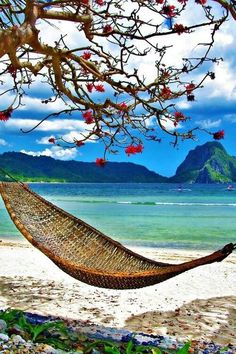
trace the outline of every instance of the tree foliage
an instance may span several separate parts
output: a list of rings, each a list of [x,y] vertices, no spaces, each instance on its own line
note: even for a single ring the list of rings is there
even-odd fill
[[[40,81],[51,88],[51,95],[41,103],[52,105],[59,100],[64,101],[64,108],[44,118],[69,115],[77,118],[85,123],[86,128],[79,140],[67,141],[59,137],[52,137],[49,142],[71,147],[84,145],[87,140],[98,139],[104,143],[105,152],[116,152],[119,147],[123,147],[128,155],[143,152],[142,138],[159,141],[162,130],[173,137],[173,144],[177,144],[179,138],[194,138],[197,127],[189,127],[186,116],[176,108],[176,104],[182,96],[188,101],[194,101],[196,93],[207,79],[213,80],[215,76],[212,68],[222,59],[211,56],[216,34],[229,16],[236,18],[236,2],[223,0],[174,0],[169,2],[164,0],[41,0],[0,0],[0,15],[1,27],[0,34],[1,82],[2,86],[1,97],[4,103],[4,95],[12,95],[12,103],[0,111],[0,120],[8,120],[14,110],[24,103],[24,97],[30,87]],[[196,55],[178,59],[178,43],[186,43],[186,48],[190,47],[192,40]],[[62,25],[76,31],[76,41],[71,41],[68,36],[59,32]],[[200,43],[193,43],[199,32],[205,40]],[[221,131],[212,136],[217,140],[223,138],[225,132]],[[47,40],[47,30],[55,38],[54,43]],[[105,159],[99,159],[98,164],[102,165]]]

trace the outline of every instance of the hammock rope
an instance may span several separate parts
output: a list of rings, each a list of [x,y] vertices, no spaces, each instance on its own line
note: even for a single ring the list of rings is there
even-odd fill
[[[47,256],[59,267],[64,271],[73,277],[88,284],[104,288],[123,289],[139,288],[159,283],[170,278],[201,265],[207,264],[223,260],[236,248],[236,244],[231,243],[225,246],[220,250],[201,258],[180,264],[173,264],[158,262],[144,257],[131,251],[116,241],[110,238],[86,223],[47,201],[33,191],[26,185],[22,183],[12,182],[0,182],[0,191],[7,210],[15,225],[27,240],[41,251]]]

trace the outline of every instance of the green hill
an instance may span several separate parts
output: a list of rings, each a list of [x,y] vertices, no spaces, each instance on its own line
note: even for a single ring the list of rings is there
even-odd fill
[[[103,167],[99,167],[94,163],[74,161],[64,161],[56,160],[50,157],[43,156],[35,157],[26,154],[15,152],[7,152],[0,155],[0,167],[6,171],[16,179],[25,182],[31,181],[58,182],[138,182],[163,182],[167,181],[167,178],[161,176],[156,173],[149,170],[146,167],[132,163],[127,163],[109,162]],[[0,179],[3,180],[8,180],[10,179],[1,172]]]
[[[185,183],[183,182],[200,183],[218,183],[231,182],[236,181],[236,157],[229,156],[224,147],[218,142],[209,142],[205,144],[200,146],[198,146],[189,152],[186,158],[181,165],[177,168],[175,176],[171,177],[169,180],[170,182]]]
[[[175,176],[168,178],[160,175],[147,169],[146,167],[132,163],[122,162],[109,162],[103,167],[97,167],[95,163],[82,162],[78,161],[63,161],[44,156],[36,157],[21,153],[15,152],[7,152],[0,155],[0,167],[6,171],[18,180],[25,182],[33,181],[37,182],[41,181],[48,182],[115,182],[123,183],[128,182],[152,182],[161,183],[165,182],[176,183],[223,183],[236,182],[236,157],[230,156],[219,142],[209,142],[205,144],[197,147],[189,152],[186,158],[177,169]],[[0,172],[0,180],[9,180],[9,178]]]

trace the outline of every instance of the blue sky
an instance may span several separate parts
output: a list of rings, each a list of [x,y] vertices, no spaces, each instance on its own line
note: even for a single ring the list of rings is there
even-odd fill
[[[11,119],[6,122],[0,122],[0,153],[7,151],[20,151],[34,155],[45,155],[64,160],[73,159],[83,161],[95,161],[96,157],[103,157],[103,146],[98,143],[89,143],[79,149],[69,149],[63,150],[48,143],[48,137],[60,135],[71,139],[86,127],[79,117],[50,119],[31,133],[22,133],[20,129],[32,128],[37,122],[48,114],[57,111],[64,106],[59,103],[55,103],[46,105],[41,103],[42,99],[48,97],[49,89],[37,81],[23,101],[24,105],[14,113]],[[196,102],[187,102],[185,97],[181,98],[177,105],[178,109],[191,118],[191,125],[200,127],[214,131],[225,129],[225,140],[220,140],[230,155],[236,155],[236,78],[235,74],[236,62],[236,23],[231,20],[224,24],[222,31],[216,37],[214,55],[223,57],[225,60],[211,68],[216,74],[216,79],[207,81],[203,89],[196,91]],[[128,161],[144,165],[150,169],[166,176],[174,175],[176,169],[186,156],[189,150],[212,139],[206,133],[199,133],[196,141],[188,140],[179,143],[178,148],[173,148],[170,137],[164,134],[162,138],[162,143],[144,141],[144,153],[129,157],[122,151],[117,155],[107,155],[108,161]],[[0,102],[0,109],[5,109],[7,103],[12,101],[12,97],[8,97]],[[182,37],[182,41],[178,48],[180,57],[187,45]],[[153,58],[148,58],[146,62],[140,64],[145,69]]]

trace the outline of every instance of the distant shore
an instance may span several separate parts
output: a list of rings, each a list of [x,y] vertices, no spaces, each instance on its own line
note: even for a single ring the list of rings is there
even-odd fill
[[[164,181],[160,182],[152,181],[140,181],[142,182],[136,181],[62,181],[48,180],[42,181],[44,180],[28,180],[21,179],[15,181],[18,182],[28,184],[79,184],[77,185],[88,184],[123,184],[155,184],[172,185],[177,187],[172,190],[175,191],[191,191],[191,189],[186,189],[182,187],[184,186],[199,185],[221,185],[226,187],[225,190],[228,191],[236,191],[236,189],[234,186],[236,183],[236,181],[221,182],[203,183],[194,182],[188,181],[179,182],[173,181]],[[5,180],[2,182],[14,182],[14,180]]]
[[[121,162],[107,161],[102,169],[97,167],[95,162],[87,162],[71,160],[65,161],[57,160],[48,156],[33,156],[20,152],[5,152],[0,155],[0,161],[6,172],[2,174],[7,177],[7,171],[14,171],[14,178],[19,179],[23,182],[23,175],[25,180],[30,180],[44,182],[47,180],[62,182],[66,181],[100,183],[98,182],[125,183],[165,183],[175,183],[179,184],[184,183],[195,182],[208,184],[209,183],[231,183],[235,182],[235,174],[236,158],[228,154],[221,143],[217,141],[209,141],[202,145],[196,146],[194,150],[189,151],[183,162],[172,172],[168,169],[163,173],[170,175],[169,177],[160,174],[147,167],[128,161]],[[155,161],[153,168],[157,167]],[[217,165],[217,168],[212,167]]]
[[[132,331],[175,336],[180,340],[195,339],[211,340],[222,345],[232,344],[236,346],[236,254],[232,254],[222,262],[204,266],[190,271],[157,285],[137,290],[113,290],[96,288],[77,281],[61,271],[50,260],[24,240],[20,241],[2,239],[0,243],[0,308],[19,308],[24,310],[42,314],[47,314],[87,321],[109,327],[124,328]],[[166,262],[178,263],[195,258],[208,252],[203,251],[154,249],[150,248],[135,248],[134,250],[148,257]]]

